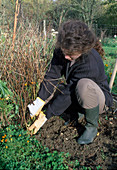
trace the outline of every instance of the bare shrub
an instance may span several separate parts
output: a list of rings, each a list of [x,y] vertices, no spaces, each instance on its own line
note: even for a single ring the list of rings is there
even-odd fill
[[[43,37],[43,35],[39,33],[31,27],[30,27],[26,30],[21,26],[18,31],[17,36],[15,42],[14,50],[12,50],[12,34],[10,31],[5,40],[5,41],[0,44],[0,50],[1,58],[0,56],[1,64],[0,63],[1,71],[1,79],[6,82],[7,82],[8,88],[13,92],[16,102],[19,107],[19,119],[21,123],[21,124],[26,123],[27,106],[27,105],[35,99],[38,91],[39,90],[39,86],[43,79],[46,70],[51,58],[53,49],[53,43],[52,39],[47,36],[46,39],[46,43]],[[46,52],[45,56],[43,55],[45,50]]]

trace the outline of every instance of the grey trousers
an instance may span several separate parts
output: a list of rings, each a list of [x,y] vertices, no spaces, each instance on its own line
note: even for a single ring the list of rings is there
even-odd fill
[[[93,81],[91,79],[83,78],[84,79],[80,79],[77,84],[76,89],[76,94],[78,102],[84,109],[90,109],[96,107],[98,104],[99,106],[99,113],[103,113],[105,110],[104,111],[105,103],[105,97],[103,92],[99,86]]]
[[[73,90],[72,100],[72,104],[66,109],[62,115],[66,121],[70,119],[73,120],[78,118],[78,113],[86,114],[85,113],[85,109],[90,109],[96,107],[98,104],[99,106],[99,113],[101,113],[105,112],[105,97],[103,92],[97,84],[93,81],[90,79],[84,78],[79,80],[76,86],[75,91]],[[48,107],[48,106],[61,92],[60,91],[65,88],[66,85],[64,84],[60,84],[58,88],[59,90],[59,91],[57,90],[50,96],[48,102],[47,100],[45,108]]]

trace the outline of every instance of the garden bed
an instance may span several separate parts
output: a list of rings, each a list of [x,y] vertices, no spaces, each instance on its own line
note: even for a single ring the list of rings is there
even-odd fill
[[[92,169],[96,169],[101,166],[101,169],[113,169],[111,170],[117,169],[117,122],[117,112],[113,112],[113,109],[112,111],[105,113],[101,114],[99,117],[99,123],[98,132],[97,136],[92,144],[86,145],[79,145],[76,141],[80,132],[84,129],[82,128],[85,122],[85,120],[84,120],[78,124],[80,125],[75,126],[72,124],[65,126],[64,124],[64,120],[63,120],[58,117],[54,117],[49,120],[48,121],[41,129],[36,136],[37,140],[43,145],[46,145],[50,150],[51,151],[57,150],[59,152],[63,152],[67,153],[69,152],[71,156],[70,157],[71,160],[78,160],[80,164],[86,167],[90,167]]]

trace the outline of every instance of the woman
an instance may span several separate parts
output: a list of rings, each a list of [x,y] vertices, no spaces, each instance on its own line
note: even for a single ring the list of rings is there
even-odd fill
[[[108,108],[112,105],[112,95],[111,97],[109,86],[107,82],[107,78],[104,71],[104,65],[100,55],[99,56],[98,50],[103,53],[103,51],[100,45],[96,46],[97,39],[93,32],[90,30],[86,24],[80,21],[75,20],[71,20],[62,24],[62,25],[59,29],[56,46],[51,63],[46,74],[42,83],[41,84],[37,99],[34,102],[34,104],[28,105],[30,112],[33,116],[40,112],[39,117],[29,129],[30,130],[34,130],[35,134],[45,122],[53,116],[64,116],[67,120],[71,118],[73,119],[79,117],[79,112],[84,114],[86,121],[85,130],[79,138],[77,142],[80,144],[88,144],[92,142],[97,135],[98,121],[99,117],[99,113],[102,113]],[[63,85],[62,88],[56,97],[54,97],[48,105],[46,110],[44,114],[40,113],[43,107],[47,103],[45,102],[54,91],[54,87],[57,87],[59,81],[62,76],[64,76],[66,80],[66,84]]]

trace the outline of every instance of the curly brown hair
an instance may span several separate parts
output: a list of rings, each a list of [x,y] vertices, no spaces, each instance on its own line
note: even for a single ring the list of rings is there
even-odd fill
[[[104,58],[104,60],[107,59],[103,56],[105,56],[105,52],[103,48],[102,49],[102,45],[99,40],[98,38],[97,40],[94,47],[93,48],[99,53],[103,60]]]
[[[97,39],[95,35],[89,28],[86,24],[78,20],[70,20],[64,23],[60,26],[57,38],[56,47],[57,47],[61,48],[64,53],[68,55],[79,54],[87,53],[89,50],[93,48],[95,44]]]

